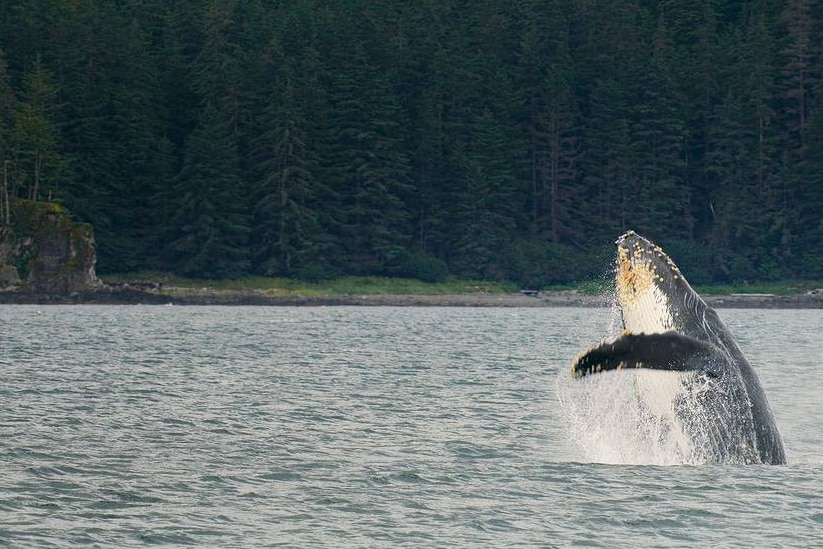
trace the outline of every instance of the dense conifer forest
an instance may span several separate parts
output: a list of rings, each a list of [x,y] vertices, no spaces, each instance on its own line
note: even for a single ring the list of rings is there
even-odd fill
[[[347,274],[401,276],[435,280],[448,276],[515,281],[530,288],[602,273],[616,236],[629,227],[658,241],[681,264],[693,283],[823,277],[823,3],[810,0],[414,0],[192,0],[2,0],[0,7],[0,158],[5,196],[59,201],[96,229],[100,272],[162,270],[195,277],[220,278],[256,274],[317,279]]]

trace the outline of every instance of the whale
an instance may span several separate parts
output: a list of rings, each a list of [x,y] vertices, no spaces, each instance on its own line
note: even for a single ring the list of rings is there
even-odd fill
[[[666,421],[689,442],[687,461],[692,463],[749,464],[787,464],[785,447],[756,371],[744,355],[730,331],[717,314],[692,288],[676,264],[659,246],[631,230],[618,238],[615,271],[615,296],[624,330],[620,337],[605,341],[583,352],[573,361],[571,372],[576,380],[595,375],[635,375],[635,393],[649,415],[661,421]]]

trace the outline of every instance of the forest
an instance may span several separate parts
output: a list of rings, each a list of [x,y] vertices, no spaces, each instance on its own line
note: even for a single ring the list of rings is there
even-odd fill
[[[151,270],[208,279],[261,275],[317,280],[346,275],[376,275],[436,281],[446,277],[514,281],[522,287],[538,287],[591,277],[607,269],[617,235],[631,228],[662,245],[694,283],[823,278],[823,3],[809,0],[190,0],[1,0],[0,5],[0,152],[4,199],[57,200],[96,231],[99,273],[121,273]]]

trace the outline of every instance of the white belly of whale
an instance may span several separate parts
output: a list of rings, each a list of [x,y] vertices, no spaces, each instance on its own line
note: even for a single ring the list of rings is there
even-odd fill
[[[678,417],[675,408],[678,399],[684,392],[684,378],[692,374],[676,372],[653,370],[640,370],[635,377],[635,387],[636,395],[646,414],[644,427],[652,438],[657,438],[658,443],[669,447],[671,452],[685,456],[691,453],[692,441],[685,433],[682,423]],[[635,296],[630,302],[622,304],[622,316],[625,329],[632,333],[643,334],[665,333],[675,329],[675,320],[672,315],[667,296],[654,284],[650,284],[646,290]]]

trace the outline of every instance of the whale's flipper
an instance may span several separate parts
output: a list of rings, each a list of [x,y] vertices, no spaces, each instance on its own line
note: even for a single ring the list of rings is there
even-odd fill
[[[674,371],[702,371],[713,377],[719,376],[712,358],[722,351],[712,345],[673,331],[664,333],[648,334],[626,334],[611,342],[604,343],[586,352],[576,359],[572,367],[572,376],[579,378],[589,374],[624,368],[645,368]]]

